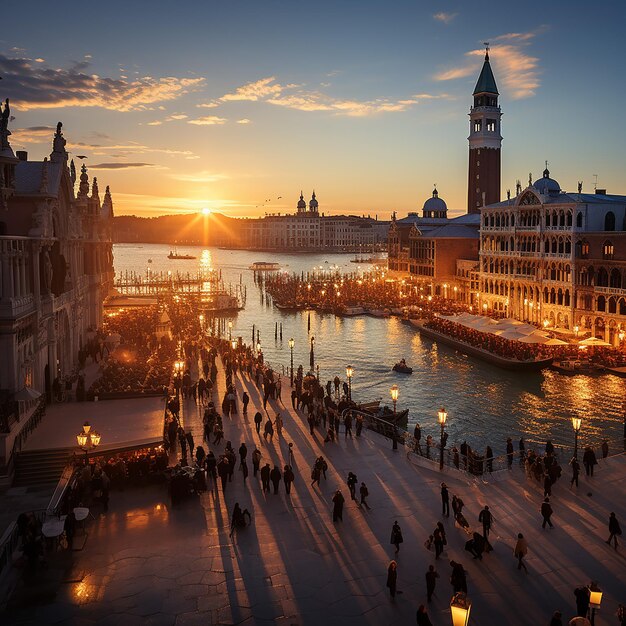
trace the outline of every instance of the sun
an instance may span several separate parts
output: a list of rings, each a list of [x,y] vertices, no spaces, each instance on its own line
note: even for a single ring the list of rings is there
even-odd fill
[[[202,214],[205,216],[207,216],[211,214],[211,209],[206,207],[202,209]]]

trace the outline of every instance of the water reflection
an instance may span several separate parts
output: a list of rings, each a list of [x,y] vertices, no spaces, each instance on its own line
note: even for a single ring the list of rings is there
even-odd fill
[[[341,272],[356,272],[349,255],[311,254],[274,254],[210,248],[198,251],[199,261],[176,261],[179,271],[197,272],[204,264],[221,271],[225,285],[242,283],[247,290],[246,308],[234,317],[233,333],[249,343],[253,323],[259,331],[266,359],[280,370],[289,365],[289,350],[286,339],[274,341],[276,321],[283,324],[283,338],[295,337],[294,363],[308,367],[311,334],[316,337],[315,356],[323,383],[336,375],[345,378],[345,367],[349,362],[356,368],[352,383],[353,397],[365,400],[380,398],[390,406],[389,388],[395,383],[400,387],[399,408],[410,407],[409,424],[420,421],[425,434],[438,434],[437,411],[442,404],[447,408],[450,442],[466,440],[481,449],[489,442],[497,454],[503,452],[507,436],[523,436],[530,442],[543,443],[548,436],[557,442],[572,443],[571,416],[584,417],[581,441],[602,436],[614,439],[622,436],[622,402],[625,395],[626,381],[613,376],[565,378],[555,372],[533,373],[507,372],[475,360],[429,340],[423,340],[412,327],[395,318],[383,319],[368,317],[341,318],[312,311],[310,335],[307,331],[308,312],[284,313],[265,303],[263,294],[259,295],[248,267],[256,261],[278,262],[291,272],[310,272],[313,266],[327,268],[336,264]],[[153,271],[167,270],[168,246],[119,244],[113,247],[117,272],[145,267],[148,258],[153,258]],[[404,357],[415,371],[411,377],[391,372],[392,364]]]

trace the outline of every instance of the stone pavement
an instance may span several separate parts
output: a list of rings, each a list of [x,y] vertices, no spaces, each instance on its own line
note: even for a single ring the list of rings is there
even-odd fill
[[[415,609],[426,600],[424,573],[434,563],[441,576],[429,612],[434,626],[450,624],[450,558],[461,562],[467,570],[473,624],[545,625],[556,608],[568,619],[575,614],[574,587],[597,580],[605,595],[596,624],[612,624],[617,604],[626,600],[623,547],[617,553],[606,545],[608,512],[613,511],[626,528],[626,459],[623,455],[600,464],[593,480],[582,476],[579,489],[570,491],[567,475],[553,488],[554,530],[541,530],[539,510],[543,488],[514,470],[509,478],[489,485],[449,471],[444,476],[452,494],[463,497],[467,519],[474,525],[482,505],[489,504],[495,518],[491,540],[495,551],[476,562],[463,548],[468,536],[449,519],[443,519],[449,541],[439,562],[422,545],[441,517],[439,486],[442,478],[437,469],[420,467],[408,460],[404,450],[392,451],[390,442],[371,432],[346,441],[342,431],[338,443],[324,444],[319,432],[311,439],[305,419],[290,408],[284,410],[284,437],[267,444],[256,435],[252,416],[262,402],[254,383],[238,377],[239,397],[244,387],[252,398],[248,417],[224,418],[225,433],[235,449],[245,440],[250,454],[257,443],[265,461],[283,466],[288,455],[287,442],[294,442],[296,481],[288,498],[281,483],[279,495],[264,495],[251,470],[246,485],[238,471],[224,493],[212,490],[177,508],[172,508],[163,485],[112,493],[109,514],[98,516],[91,526],[84,551],[74,553],[73,582],[60,583],[53,598],[34,606],[25,593],[17,596],[12,611],[0,617],[1,624],[183,624],[388,625],[415,624]],[[350,470],[369,486],[370,512],[350,501],[345,479]],[[229,539],[229,515],[236,501],[252,512],[253,524]],[[529,543],[528,575],[517,570],[512,548],[518,532],[523,532]],[[311,465],[319,454],[328,459],[328,477],[319,488],[310,486]],[[403,593],[392,602],[385,586],[387,566],[394,556],[398,562],[398,587]],[[346,499],[342,522],[332,523],[331,498],[336,488],[341,488]],[[389,537],[394,519],[399,521],[405,539],[396,558]],[[189,427],[199,428],[193,404],[188,401],[184,417]],[[220,370],[216,404],[221,400],[225,382]],[[201,441],[200,431],[193,433],[197,443]],[[278,408],[272,400],[270,415]]]

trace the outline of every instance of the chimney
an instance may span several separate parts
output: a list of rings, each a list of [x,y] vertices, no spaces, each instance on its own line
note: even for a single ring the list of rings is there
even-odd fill
[[[596,188],[595,193],[595,194],[600,195],[607,195],[607,190],[605,189]]]
[[[27,151],[16,151],[16,155],[19,160],[24,162],[28,160],[28,155]]]

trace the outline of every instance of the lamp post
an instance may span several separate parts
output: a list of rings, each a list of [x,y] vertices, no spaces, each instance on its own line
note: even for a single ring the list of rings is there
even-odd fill
[[[78,445],[85,453],[85,462],[88,463],[88,454],[89,450],[95,449],[99,444],[102,436],[96,432],[91,430],[91,426],[87,420],[83,425],[83,430],[76,435]]]
[[[314,369],[315,361],[314,352],[314,348],[315,338],[313,335],[310,340],[310,367],[313,372]]]
[[[457,592],[451,600],[450,607],[453,626],[467,626],[469,622],[471,602],[465,593],[461,592]]]
[[[447,413],[443,407],[438,411],[438,420],[440,424],[441,428],[440,454],[440,470],[444,469],[443,468],[444,458],[444,448],[445,444],[444,439],[444,428],[446,423],[447,417]]]
[[[595,612],[600,609],[601,602],[602,598],[602,590],[598,586],[597,582],[593,581],[589,587],[590,596],[589,597],[589,604],[591,611],[591,622],[592,626],[596,625],[595,624]]]
[[[289,339],[288,343],[290,350],[291,363],[290,376],[290,382],[292,388],[293,386],[293,374],[294,370],[293,363],[293,351],[295,343],[293,337]]]
[[[351,382],[354,371],[353,367],[349,364],[346,368],[346,373],[348,381],[348,400],[351,401]]]
[[[392,449],[397,451],[397,435],[396,416],[397,402],[399,394],[399,390],[398,386],[394,384],[391,388],[390,392],[393,403],[394,419],[392,437]]]
[[[578,435],[581,427],[582,419],[577,417],[572,417],[572,424],[574,432],[574,457],[577,461],[578,443]]]

